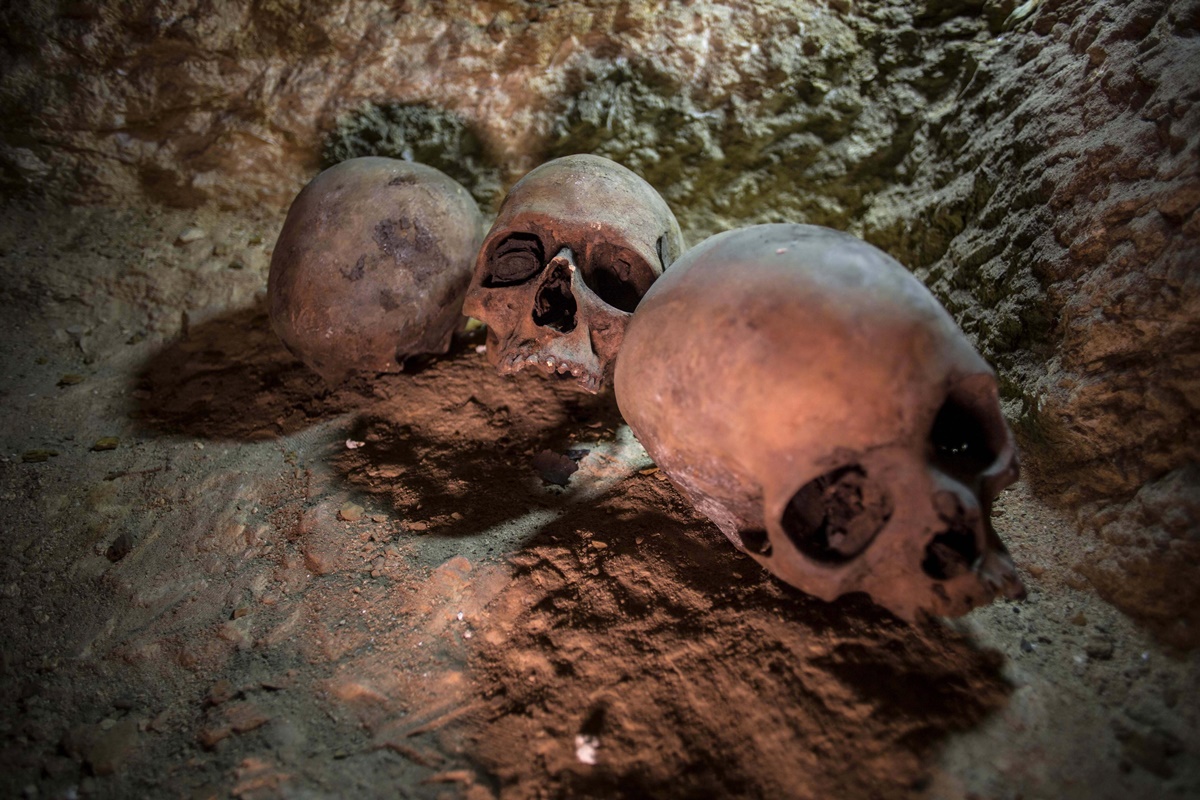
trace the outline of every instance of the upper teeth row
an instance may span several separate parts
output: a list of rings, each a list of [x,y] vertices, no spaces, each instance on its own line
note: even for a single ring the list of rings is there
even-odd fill
[[[573,377],[584,378],[585,387],[593,391],[597,391],[599,380],[594,376],[586,375],[583,366],[566,361],[560,361],[551,356],[542,356],[538,354],[523,354],[519,352],[505,357],[499,366],[501,371],[507,374],[518,372],[530,365],[541,365],[550,373],[565,374],[569,372]]]
[[[545,362],[546,367],[552,371],[556,371],[562,375],[569,371],[573,376],[578,377],[584,373],[582,367],[565,362],[556,362],[553,357],[548,357]],[[531,359],[536,360],[536,356],[530,356],[527,360]]]

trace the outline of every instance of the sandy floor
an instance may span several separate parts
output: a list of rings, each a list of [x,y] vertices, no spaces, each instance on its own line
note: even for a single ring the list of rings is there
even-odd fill
[[[1022,485],[1002,497],[996,522],[1032,590],[1024,603],[998,603],[958,621],[909,627],[861,599],[822,604],[775,582],[688,508],[623,427],[611,399],[582,396],[532,375],[500,379],[465,337],[446,358],[413,372],[330,393],[277,345],[261,308],[269,251],[280,219],[133,211],[8,208],[0,225],[4,423],[0,431],[0,609],[5,623],[0,660],[0,793],[28,797],[465,797],[1134,798],[1200,797],[1200,656],[1167,653],[1089,591],[1070,567],[1086,556],[1087,540]],[[579,464],[564,488],[543,481],[546,450]]]

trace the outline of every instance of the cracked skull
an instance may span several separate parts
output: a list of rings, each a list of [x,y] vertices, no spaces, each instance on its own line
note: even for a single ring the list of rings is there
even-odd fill
[[[996,376],[925,287],[895,260],[854,237],[817,226],[779,224],[755,226],[713,236],[687,253],[648,292],[628,328],[615,373],[616,401],[631,428],[672,482],[740,548],[784,581],[826,601],[851,592],[864,592],[902,618],[912,620],[922,612],[958,616],[1001,595],[1017,599],[1025,594],[1007,551],[990,524],[991,505],[998,492],[1018,477],[1014,439],[999,409]]]
[[[572,378],[586,391],[597,393],[607,382],[630,315],[648,288],[683,249],[682,236],[677,221],[659,194],[635,173],[607,159],[589,155],[573,155],[551,161],[530,172],[511,189],[480,251],[463,312],[487,324],[489,359],[501,372],[509,375],[532,365],[549,375]]]
[[[445,352],[461,319],[461,308],[483,228],[482,217],[469,193],[453,179],[428,166],[386,158],[366,157],[348,160],[322,172],[303,189],[292,204],[273,253],[268,284],[269,305],[273,327],[287,348],[328,382],[337,384],[354,372],[397,372],[409,356]]]

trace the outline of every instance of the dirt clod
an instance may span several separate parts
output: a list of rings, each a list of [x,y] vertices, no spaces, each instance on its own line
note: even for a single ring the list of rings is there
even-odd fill
[[[95,742],[87,749],[85,760],[96,776],[108,776],[119,770],[137,747],[139,730],[137,720],[130,718],[118,722],[109,729],[96,737]]]

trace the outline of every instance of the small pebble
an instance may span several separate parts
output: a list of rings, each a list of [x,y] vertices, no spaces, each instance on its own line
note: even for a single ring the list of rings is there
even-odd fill
[[[243,733],[257,729],[269,721],[270,717],[252,702],[246,701],[229,707],[226,711],[226,716],[233,731],[237,733]]]
[[[410,522],[406,525],[408,529],[414,531],[424,531],[428,529],[428,523],[423,521],[419,521],[417,522]]]
[[[48,449],[36,449],[27,451],[22,454],[22,461],[26,463],[38,463],[47,461],[52,457],[56,457],[59,455],[57,451]]]
[[[196,227],[190,227],[183,230],[178,236],[175,243],[178,246],[185,245],[197,241],[206,237],[207,235],[203,229]]]
[[[133,538],[128,531],[120,534],[108,548],[105,552],[106,558],[114,563],[124,558],[132,551],[134,543]]]
[[[1114,650],[1114,646],[1112,640],[1106,637],[1095,635],[1089,638],[1085,646],[1085,651],[1089,658],[1096,660],[1108,660],[1112,658]]]
[[[197,735],[197,741],[205,750],[212,750],[223,740],[229,737],[233,732],[232,728],[227,725],[217,725],[210,727],[201,729]]]
[[[532,459],[532,467],[538,471],[542,479],[546,483],[562,486],[567,486],[570,478],[579,468],[577,462],[566,454],[559,454],[549,450],[543,450]]]
[[[362,519],[364,510],[362,506],[351,502],[347,502],[338,510],[338,518],[345,521],[355,522]]]
[[[69,373],[61,376],[58,382],[58,386],[68,386],[80,384],[85,380],[85,376],[79,374]]]
[[[116,450],[119,444],[119,437],[102,437],[95,442],[91,449],[96,452]]]
[[[371,517],[372,521],[379,523],[383,523],[388,521],[388,515],[380,513],[378,514],[373,514]]]
[[[211,688],[206,699],[207,704],[216,706],[228,701],[235,695],[235,689],[232,684],[228,679],[221,679],[214,684]]]

